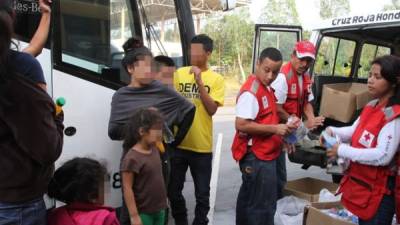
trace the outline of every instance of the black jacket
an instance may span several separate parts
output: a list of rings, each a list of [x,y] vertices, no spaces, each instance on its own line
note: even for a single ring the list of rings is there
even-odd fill
[[[0,82],[0,202],[4,202],[15,203],[28,201],[42,196],[47,190],[47,186],[54,170],[54,163],[61,153],[63,142],[63,114],[55,115],[55,106],[49,95],[31,81],[24,77],[16,75],[6,82]]]

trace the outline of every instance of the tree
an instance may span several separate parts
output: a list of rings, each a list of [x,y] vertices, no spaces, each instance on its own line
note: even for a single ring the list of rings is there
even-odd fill
[[[349,13],[350,9],[349,1],[347,0],[320,0],[319,3],[320,13],[320,17],[323,19],[327,19],[340,16],[345,15]]]
[[[262,23],[277,24],[296,25],[300,24],[295,0],[269,0],[265,7],[264,6],[263,12],[258,20]]]
[[[246,78],[246,74],[250,72],[249,69],[251,64],[253,39],[254,33],[254,23],[249,20],[250,17],[248,8],[243,8],[233,13],[226,14],[221,17],[208,20],[204,30],[214,41],[214,52],[209,62],[214,65],[224,66],[229,65],[231,72],[236,72],[239,68],[240,76],[240,80],[244,81]]]
[[[390,10],[399,10],[400,8],[400,0],[391,0],[392,4],[388,4],[384,6],[384,9],[385,11]]]

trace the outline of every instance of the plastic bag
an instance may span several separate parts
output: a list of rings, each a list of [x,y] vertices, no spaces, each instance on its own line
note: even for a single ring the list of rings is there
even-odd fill
[[[274,224],[277,225],[301,225],[303,220],[304,207],[308,204],[309,204],[306,200],[300,199],[293,196],[288,196],[281,199],[277,202],[277,207],[274,220]]]
[[[325,188],[324,188],[320,191],[319,196],[319,202],[335,202],[340,201],[341,197],[341,194],[336,196],[328,190]]]

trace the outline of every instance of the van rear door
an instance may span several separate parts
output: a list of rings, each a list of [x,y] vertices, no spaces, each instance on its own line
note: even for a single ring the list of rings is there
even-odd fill
[[[252,72],[254,72],[256,63],[259,55],[264,48],[270,47],[274,47],[280,50],[282,54],[283,58],[284,64],[289,61],[294,46],[296,42],[302,40],[302,27],[300,26],[275,25],[269,24],[256,24],[255,29],[255,36],[254,41],[252,67]]]

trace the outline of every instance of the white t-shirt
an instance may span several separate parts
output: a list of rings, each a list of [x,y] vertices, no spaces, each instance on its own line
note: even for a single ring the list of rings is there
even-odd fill
[[[347,144],[340,144],[338,150],[338,155],[343,158],[351,160],[363,164],[377,166],[385,166],[389,164],[392,160],[394,156],[399,149],[400,139],[400,135],[397,134],[400,129],[400,118],[397,118],[384,126],[379,133],[377,139],[377,146],[374,148],[368,148],[362,149],[362,151]],[[342,142],[350,142],[353,134],[359,122],[359,119],[357,119],[352,126],[338,128],[336,127],[329,127],[334,134],[338,135]]]
[[[236,106],[236,116],[243,119],[247,119],[254,120],[258,114],[259,108],[258,102],[255,96],[249,92],[245,90],[239,97]]]
[[[275,95],[277,99],[277,104],[283,104],[286,102],[288,91],[288,85],[286,79],[285,74],[281,73],[279,73],[277,77],[271,85],[271,86],[275,91]],[[308,100],[309,102],[313,100],[314,98],[313,93],[311,92],[308,98]],[[302,89],[302,83],[301,81],[300,89]]]

